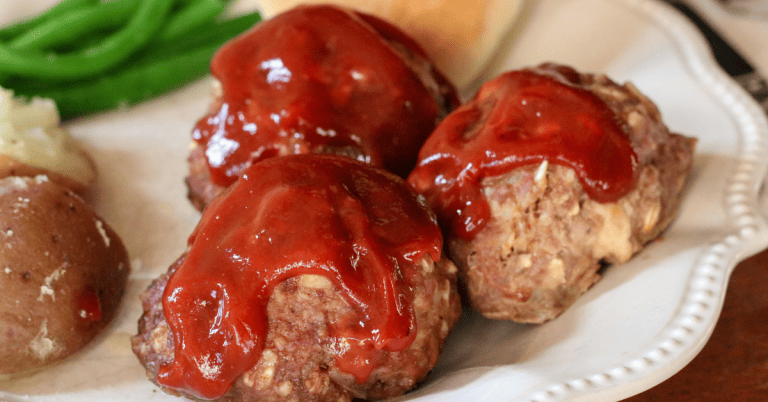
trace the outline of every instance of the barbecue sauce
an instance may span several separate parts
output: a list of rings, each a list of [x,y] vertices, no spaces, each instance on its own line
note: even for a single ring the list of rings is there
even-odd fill
[[[260,23],[251,30],[223,46],[215,55],[211,64],[211,72],[221,83],[222,95],[209,115],[199,120],[193,132],[193,139],[204,148],[212,182],[225,187],[233,183],[244,169],[261,160],[279,155],[306,153],[329,153],[340,154],[379,166],[405,177],[415,164],[419,148],[441,118],[459,102],[454,89],[433,66],[419,46],[392,25],[377,18],[336,7],[322,5],[298,7]]]
[[[305,274],[321,275],[329,279],[356,312],[346,321],[329,323],[329,332],[337,349],[336,364],[341,370],[353,374],[359,383],[365,382],[383,352],[404,350],[413,342],[416,333],[411,284],[418,273],[415,264],[428,254],[435,262],[441,257],[442,235],[434,217],[404,181],[382,170],[341,156],[307,154],[273,158],[251,166],[229,190],[209,205],[189,240],[188,252],[169,280],[163,295],[164,313],[174,337],[175,353],[173,362],[160,368],[158,378],[159,384],[189,392],[201,398],[213,399],[224,394],[236,378],[254,366],[259,360],[268,330],[267,304],[274,288],[287,279]]]
[[[442,121],[420,151],[419,164],[407,180],[425,196],[449,231],[463,239],[472,239],[487,223],[490,216],[490,207],[481,193],[481,180],[486,177],[499,176],[521,166],[539,164],[543,161],[572,168],[589,197],[599,202],[614,202],[634,188],[637,157],[629,141],[625,126],[602,99],[580,84],[580,75],[568,66],[544,65],[545,73],[529,70],[509,71],[483,86],[472,101],[457,109]]]

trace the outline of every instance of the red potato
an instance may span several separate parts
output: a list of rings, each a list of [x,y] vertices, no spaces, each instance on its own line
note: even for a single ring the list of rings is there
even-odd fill
[[[51,171],[44,168],[33,166],[19,161],[9,156],[0,154],[0,178],[11,177],[11,176],[32,178],[41,175],[47,176],[49,180],[70,189],[79,195],[83,195],[88,191],[90,183],[85,183],[62,174]],[[83,152],[83,157],[87,159],[91,166],[95,177],[95,166],[87,155]]]
[[[82,348],[107,326],[116,313],[125,289],[130,268],[127,251],[116,233],[72,191],[50,180],[44,174],[33,178],[9,177],[0,180],[0,238],[4,239],[0,252],[0,366],[0,376],[18,374],[37,369],[67,357]]]

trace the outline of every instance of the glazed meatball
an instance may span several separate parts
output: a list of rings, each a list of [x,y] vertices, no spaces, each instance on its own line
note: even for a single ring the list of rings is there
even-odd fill
[[[94,338],[115,316],[125,289],[130,268],[127,252],[117,234],[72,191],[40,175],[33,178],[11,177],[0,180],[0,238],[4,239],[0,251],[0,376],[22,374],[60,360],[78,351]]]
[[[211,64],[212,73],[220,81],[219,92],[208,114],[198,122],[193,132],[193,148],[189,156],[190,172],[187,181],[190,199],[200,210],[225,188],[233,183],[249,165],[277,155],[308,153],[328,153],[342,155],[379,166],[405,177],[415,164],[419,148],[441,119],[459,104],[455,89],[434,66],[420,46],[392,25],[375,17],[334,6],[318,5],[298,7],[265,21],[222,47],[215,55]]]
[[[143,296],[144,313],[139,322],[139,334],[133,338],[133,348],[151,380],[167,392],[201,400],[232,401],[349,401],[355,398],[378,399],[399,395],[414,387],[433,368],[443,344],[460,313],[455,266],[442,255],[442,234],[431,212],[403,180],[379,168],[341,156],[306,154],[271,158],[249,167],[238,181],[207,207],[184,255],[164,275],[152,283]]]
[[[563,65],[547,64],[533,68],[507,73],[483,86],[474,100],[445,119],[421,150],[421,163],[408,179],[436,210],[445,229],[450,257],[457,265],[473,306],[488,318],[540,324],[559,315],[598,279],[600,266],[625,262],[668,227],[675,217],[691,167],[695,139],[668,132],[655,105],[630,84],[619,85],[603,75],[583,74]]]

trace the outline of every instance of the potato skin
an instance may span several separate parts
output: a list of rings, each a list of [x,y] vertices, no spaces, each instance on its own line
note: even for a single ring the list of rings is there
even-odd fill
[[[33,166],[19,161],[9,156],[0,154],[0,178],[13,177],[27,177],[32,178],[41,175],[47,176],[49,180],[70,189],[80,196],[86,196],[89,186],[93,183],[84,183],[64,175],[42,168]],[[86,157],[93,167],[93,174],[95,178],[95,167],[87,154],[83,154],[85,159]]]
[[[0,180],[0,237],[3,241],[0,250],[0,376],[21,373],[36,369],[69,356],[84,346],[98,334],[114,317],[125,289],[130,267],[127,251],[116,233],[73,192],[42,175],[32,178],[10,177]]]

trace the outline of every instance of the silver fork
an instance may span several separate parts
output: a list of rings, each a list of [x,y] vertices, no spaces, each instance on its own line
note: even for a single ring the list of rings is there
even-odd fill
[[[768,81],[749,64],[726,40],[721,37],[715,28],[711,26],[682,0],[664,0],[669,4],[673,6],[695,24],[704,35],[709,43],[716,60],[725,71],[754,98],[764,111],[768,112]],[[768,3],[768,0],[757,1],[741,0],[746,2]],[[740,0],[718,0],[722,2],[737,2]]]
[[[718,0],[729,11],[739,15],[757,18],[768,18],[768,0]]]

